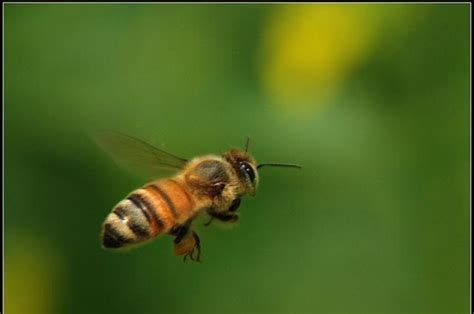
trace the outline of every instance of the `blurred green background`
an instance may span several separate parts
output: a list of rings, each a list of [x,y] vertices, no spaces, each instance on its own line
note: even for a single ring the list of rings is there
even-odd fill
[[[465,313],[469,312],[470,156],[470,79],[470,5],[87,5],[5,4],[5,108],[5,313]],[[242,202],[240,223],[231,230],[202,226],[204,218],[195,223],[203,244],[203,263],[184,263],[173,254],[170,236],[124,254],[102,251],[99,239],[101,224],[115,204],[148,179],[118,166],[88,135],[92,130],[110,129],[132,134],[187,158],[244,146],[246,134],[251,136],[251,151],[258,160],[301,163],[303,171],[263,168],[257,197]]]

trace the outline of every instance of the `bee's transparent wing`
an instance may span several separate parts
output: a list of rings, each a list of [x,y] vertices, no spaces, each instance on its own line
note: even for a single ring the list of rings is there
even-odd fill
[[[112,154],[115,159],[120,163],[128,167],[136,168],[146,170],[151,174],[155,174],[159,173],[163,170],[178,170],[183,168],[187,161],[186,159],[174,155],[158,148],[139,139],[129,135],[113,131],[104,131],[95,134],[96,142],[105,150]]]

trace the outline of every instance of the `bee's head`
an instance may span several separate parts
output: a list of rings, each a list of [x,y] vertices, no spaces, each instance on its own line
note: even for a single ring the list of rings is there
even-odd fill
[[[236,172],[241,184],[244,188],[243,194],[248,194],[252,196],[255,196],[258,183],[259,179],[258,173],[258,169],[264,166],[283,167],[298,168],[300,170],[301,166],[295,164],[279,163],[265,163],[257,164],[255,159],[248,153],[249,137],[247,137],[246,145],[245,146],[245,150],[239,149],[232,149],[222,155],[232,166]]]
[[[232,166],[235,171],[243,189],[242,194],[247,194],[255,196],[259,178],[258,176],[257,165],[255,159],[247,152],[243,150],[239,149],[232,149],[222,155]]]

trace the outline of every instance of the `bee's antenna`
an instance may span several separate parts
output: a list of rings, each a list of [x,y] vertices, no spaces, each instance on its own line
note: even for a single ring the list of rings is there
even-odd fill
[[[251,138],[247,135],[246,139],[245,152],[249,151],[248,150],[250,139]]]
[[[298,165],[294,164],[278,163],[262,163],[257,165],[257,169],[258,169],[264,166],[282,167],[286,167],[293,168],[301,169],[302,167]]]

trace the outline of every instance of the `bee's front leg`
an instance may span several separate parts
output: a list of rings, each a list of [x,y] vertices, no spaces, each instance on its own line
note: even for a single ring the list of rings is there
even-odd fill
[[[207,213],[211,216],[210,220],[206,223],[203,225],[208,226],[209,226],[214,218],[222,222],[234,223],[238,221],[239,217],[235,212],[239,207],[241,203],[241,199],[239,199],[241,198],[235,199],[227,210],[223,212],[216,212],[211,209],[207,210]]]
[[[229,212],[233,212],[237,211],[237,210],[239,207],[241,203],[241,200],[242,199],[238,198],[234,200],[228,210]]]
[[[238,221],[239,217],[239,215],[238,214],[225,212],[219,213],[210,212],[208,213],[211,217],[210,221],[209,221],[204,225],[208,226],[214,218],[222,222],[234,223]]]

